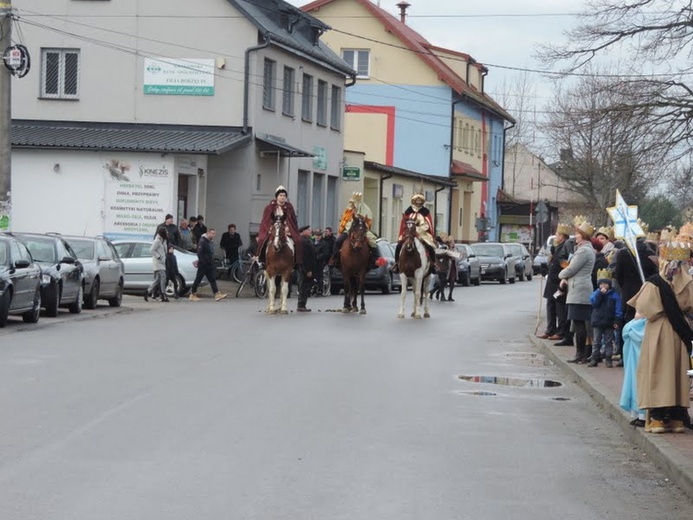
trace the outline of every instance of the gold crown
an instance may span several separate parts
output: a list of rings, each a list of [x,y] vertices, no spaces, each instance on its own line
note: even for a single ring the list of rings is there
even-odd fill
[[[649,224],[646,223],[639,218],[638,218],[637,222],[640,226],[645,234],[647,235],[649,230]]]
[[[412,196],[411,201],[413,204],[416,200],[420,200],[421,202],[425,202],[425,197],[423,194],[417,193]]]
[[[563,224],[558,224],[556,231],[557,234],[562,234],[568,237],[570,236],[572,232],[572,228],[570,226]]]
[[[361,201],[362,199],[362,193],[357,191],[358,192],[353,192],[352,197],[353,200],[357,202]]]
[[[668,242],[674,240],[677,234],[676,228],[670,225],[664,228],[660,233],[660,241],[664,242]]]
[[[693,241],[693,222],[687,222],[680,228],[678,236],[685,241]]]
[[[649,241],[654,242],[658,242],[660,239],[660,234],[656,232],[650,232],[646,234],[646,240]]]
[[[679,261],[688,261],[691,257],[691,249],[690,244],[681,242],[668,242],[659,246],[659,258],[670,261],[678,260]]]
[[[612,278],[612,274],[610,270],[608,269],[599,269],[596,274],[598,282],[600,280],[606,279],[611,280]]]
[[[587,218],[583,215],[578,215],[574,217],[573,221],[574,227],[590,237],[594,234],[594,227],[588,222]]]
[[[598,228],[595,234],[595,235],[599,235],[599,234],[603,235],[609,240],[613,240],[614,236],[614,232],[613,227],[605,226],[601,226],[603,227]]]

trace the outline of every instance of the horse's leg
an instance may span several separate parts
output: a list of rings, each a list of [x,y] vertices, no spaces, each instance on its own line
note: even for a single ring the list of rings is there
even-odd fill
[[[275,276],[269,274],[269,271],[267,271],[266,278],[267,289],[268,295],[268,301],[267,312],[273,315],[276,311],[275,306],[276,286],[275,281]]]
[[[430,318],[428,301],[427,294],[427,283],[428,285],[430,275],[426,275],[423,280],[423,287],[422,287],[424,292],[423,297],[423,318]],[[444,294],[442,296],[444,299]]]
[[[344,299],[342,313],[349,313],[351,310],[350,299],[351,301],[351,289],[352,291],[351,283],[351,279],[349,275],[348,275],[346,271],[342,271],[342,276],[344,287]]]
[[[417,319],[421,319],[420,309],[421,305],[421,300],[422,296],[428,292],[426,287],[425,293],[422,284],[425,282],[423,281],[420,268],[416,270],[413,285],[414,300],[413,307],[413,311],[411,317]]]
[[[397,318],[404,319],[405,304],[407,289],[408,280],[406,274],[400,271],[400,275],[401,289],[400,293],[401,298],[399,311]]]
[[[367,314],[365,307],[365,280],[366,272],[362,270],[359,275],[359,282],[358,287],[361,297],[361,301],[360,314]]]
[[[350,297],[351,301],[350,304],[351,308],[351,312],[358,312],[359,310],[358,304],[359,284],[359,273],[354,273],[351,278],[351,290]]]
[[[282,275],[281,290],[281,305],[278,313],[284,315],[288,314],[287,303],[291,273],[287,274],[289,275],[284,274]]]

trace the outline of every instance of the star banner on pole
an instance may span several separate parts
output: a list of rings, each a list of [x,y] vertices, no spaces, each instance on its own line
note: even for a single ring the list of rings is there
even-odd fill
[[[618,190],[616,190],[616,202],[614,207],[606,208],[614,224],[614,234],[615,238],[623,239],[636,260],[640,271],[641,278],[644,278],[639,256],[636,247],[637,237],[642,237],[646,236],[641,226],[638,221],[638,207],[635,205],[628,205],[623,198]]]

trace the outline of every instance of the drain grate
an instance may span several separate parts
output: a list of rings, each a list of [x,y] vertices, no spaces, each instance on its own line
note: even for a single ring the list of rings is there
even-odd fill
[[[469,376],[461,375],[457,377],[464,381],[476,383],[482,383],[514,387],[523,388],[543,388],[558,387],[562,386],[562,383],[557,381],[546,379],[534,379],[516,378],[492,376]]]

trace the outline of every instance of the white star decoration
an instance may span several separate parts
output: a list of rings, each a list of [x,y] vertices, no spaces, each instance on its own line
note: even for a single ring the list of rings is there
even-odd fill
[[[616,194],[616,205],[606,209],[614,223],[614,237],[623,239],[633,254],[636,255],[636,241],[637,237],[646,236],[638,221],[638,207],[634,205],[627,205],[624,200],[619,191],[617,189]]]

